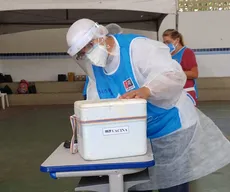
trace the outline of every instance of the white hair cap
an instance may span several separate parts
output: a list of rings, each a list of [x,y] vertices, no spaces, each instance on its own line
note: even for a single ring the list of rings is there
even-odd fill
[[[108,34],[108,30],[103,26],[89,19],[88,19],[82,18],[84,19],[81,19],[72,24],[67,33],[66,37],[67,43],[69,47],[68,51],[67,51],[69,55],[73,57],[75,55],[91,41],[94,39],[106,36]]]

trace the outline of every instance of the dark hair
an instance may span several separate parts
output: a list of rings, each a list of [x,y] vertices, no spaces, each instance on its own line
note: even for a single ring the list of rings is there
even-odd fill
[[[172,29],[167,29],[165,32],[164,30],[163,37],[165,36],[169,36],[173,39],[175,40],[175,39],[179,38],[179,41],[182,46],[186,46],[185,45],[182,34],[177,31],[178,30]]]

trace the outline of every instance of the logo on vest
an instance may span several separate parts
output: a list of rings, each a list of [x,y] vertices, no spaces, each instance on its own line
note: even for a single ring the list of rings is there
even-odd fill
[[[104,128],[103,131],[103,135],[106,136],[112,135],[123,134],[128,134],[129,132],[129,127],[127,126],[123,126],[125,127],[120,127],[108,128]]]
[[[131,78],[126,79],[128,80],[123,81],[123,84],[126,91],[127,92],[135,88],[135,86]]]

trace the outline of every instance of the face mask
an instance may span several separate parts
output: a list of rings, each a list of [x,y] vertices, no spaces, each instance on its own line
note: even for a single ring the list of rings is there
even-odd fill
[[[176,50],[176,46],[172,43],[166,45],[169,47],[170,51],[170,53],[174,52]]]
[[[178,44],[178,43],[175,45],[174,46],[175,40],[174,43],[169,43],[168,46],[171,54],[172,53],[175,51]]]
[[[93,80],[95,80],[94,74],[93,70],[92,65],[103,67],[105,67],[107,62],[108,54],[106,47],[106,46],[96,44],[98,45],[93,46],[88,53],[83,54],[82,56],[76,55],[75,55],[74,59],[78,64],[81,68],[86,74],[88,76]]]
[[[87,53],[86,56],[91,62],[93,65],[101,67],[105,67],[107,63],[108,55],[107,48],[106,50],[106,45],[96,45],[90,53]]]

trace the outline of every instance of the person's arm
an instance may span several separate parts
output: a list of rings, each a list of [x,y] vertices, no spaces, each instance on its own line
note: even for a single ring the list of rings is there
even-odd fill
[[[187,48],[184,53],[184,55],[183,55],[181,64],[184,71],[187,77],[187,79],[194,79],[198,78],[198,68],[196,58],[194,52],[190,49]]]
[[[147,99],[144,97],[148,96],[147,100],[154,105],[164,108],[170,108],[174,106],[178,100],[183,90],[186,80],[186,76],[181,67],[176,61],[172,60],[171,56],[168,50],[168,47],[163,44],[148,40],[143,44],[139,44],[139,49],[133,42],[133,55],[132,62],[138,69],[135,75],[141,89],[132,92],[137,95],[132,97],[132,93],[125,94],[124,99],[127,95],[130,97],[142,98]],[[152,44],[155,43],[155,45]]]
[[[154,68],[146,70],[142,75],[146,76],[146,80],[143,86],[149,88],[150,92],[150,95],[148,99],[149,102],[157,106],[164,108],[170,108],[174,106],[177,102],[183,90],[186,80],[186,76],[181,67],[177,62],[173,61],[172,60],[170,65],[170,63],[165,61],[165,65],[169,65],[167,67],[165,66],[166,67],[161,66],[158,59],[158,62],[154,63],[154,61],[152,64],[157,66],[160,68],[162,67],[162,71],[159,71],[157,74],[154,69]],[[162,63],[163,61],[164,63],[164,59],[162,55]]]
[[[185,73],[187,77],[187,79],[194,79],[198,78],[198,67],[194,67],[189,71],[185,71]]]

